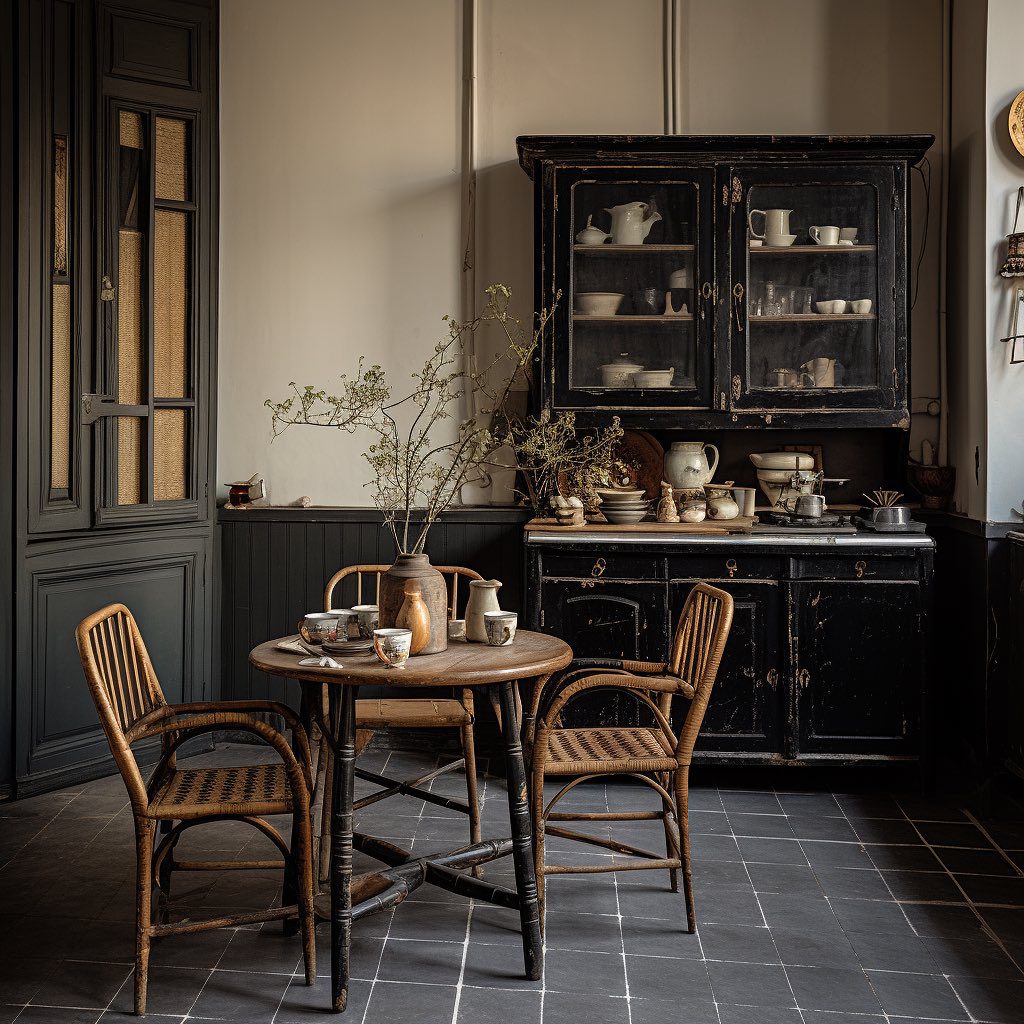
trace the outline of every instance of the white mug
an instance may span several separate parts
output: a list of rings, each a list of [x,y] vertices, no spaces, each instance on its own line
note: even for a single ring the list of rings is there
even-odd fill
[[[858,235],[858,228],[854,227],[844,227],[840,229],[839,240],[845,242],[856,243]]]
[[[808,234],[814,242],[820,245],[828,245],[833,246],[838,244],[840,237],[840,228],[837,226],[811,226],[808,230]]]

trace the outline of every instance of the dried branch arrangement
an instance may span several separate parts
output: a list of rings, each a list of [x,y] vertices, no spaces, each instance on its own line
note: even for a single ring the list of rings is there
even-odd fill
[[[896,490],[875,490],[870,495],[865,493],[862,496],[866,498],[870,503],[878,507],[892,507],[898,505],[904,497],[903,493]]]
[[[487,464],[491,455],[506,440],[492,432],[492,421],[505,422],[507,401],[517,379],[527,380],[526,368],[554,309],[541,311],[531,332],[508,310],[512,292],[503,284],[487,287],[487,302],[477,317],[464,322],[445,315],[448,332],[419,370],[412,372],[412,388],[404,397],[394,398],[384,370],[376,364],[365,368],[362,358],[353,377],[342,374],[337,394],[291,382],[292,395],[281,401],[265,400],[271,411],[274,437],[295,424],[353,431],[365,428],[377,437],[363,455],[375,473],[368,485],[401,554],[421,554],[431,525],[451,505],[468,475],[478,466]],[[494,325],[502,334],[506,346],[478,372],[467,372],[466,340],[486,324]],[[470,393],[482,397],[484,424],[471,417],[452,425],[454,411],[465,407]],[[499,387],[492,386],[490,379],[506,361],[513,367]]]

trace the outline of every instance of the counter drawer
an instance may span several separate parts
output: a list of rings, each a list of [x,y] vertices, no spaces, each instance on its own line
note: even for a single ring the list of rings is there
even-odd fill
[[[710,555],[673,557],[669,559],[669,575],[672,580],[683,579],[723,580],[736,579],[778,580],[785,573],[785,559],[769,556],[747,554],[741,547],[731,551],[724,551],[720,554]]]
[[[547,578],[553,577],[649,580],[665,580],[665,559],[648,555],[619,554],[598,549],[583,553],[544,553],[541,564],[542,575]]]
[[[859,555],[852,554],[842,556],[828,555],[820,557],[802,557],[794,560],[793,575],[794,579],[825,580],[917,580],[920,576],[920,566],[917,558],[871,554]]]

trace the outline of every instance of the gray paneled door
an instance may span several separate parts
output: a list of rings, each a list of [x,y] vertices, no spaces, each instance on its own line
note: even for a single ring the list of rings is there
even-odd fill
[[[79,619],[107,604],[122,601],[136,615],[169,700],[197,700],[211,695],[214,651],[212,456],[216,263],[216,1],[136,0],[19,0],[17,39],[20,90],[17,115],[19,223],[16,484],[14,780],[20,794],[110,770],[109,754],[78,663],[74,631]]]

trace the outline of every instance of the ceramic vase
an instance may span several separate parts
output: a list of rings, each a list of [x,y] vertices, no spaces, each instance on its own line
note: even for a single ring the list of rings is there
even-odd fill
[[[410,630],[411,635],[410,655],[417,655],[427,646],[431,638],[431,622],[430,615],[416,580],[407,580],[403,589],[405,598],[396,620],[396,627]]]
[[[442,574],[432,567],[426,554],[401,554],[388,571],[381,576],[379,594],[379,624],[382,629],[396,627],[399,614],[407,598],[407,586],[419,593],[426,607],[429,618],[429,641],[419,652],[421,655],[438,653],[447,649],[447,609],[448,595],[446,582]]]
[[[466,637],[469,642],[487,643],[487,633],[484,612],[500,611],[497,593],[502,584],[497,580],[470,580],[470,594],[465,612],[466,626]]]

